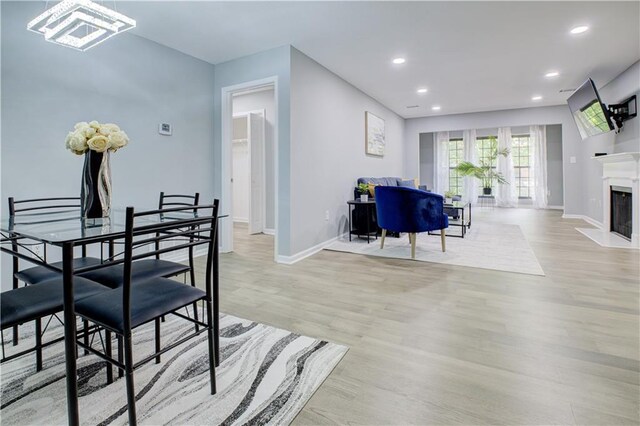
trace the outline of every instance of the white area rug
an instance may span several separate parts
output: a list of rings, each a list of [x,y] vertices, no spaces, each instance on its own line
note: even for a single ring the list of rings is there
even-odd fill
[[[172,424],[210,425],[261,424],[289,424],[345,354],[347,347],[292,333],[288,331],[224,314],[221,318],[221,365],[216,369],[217,395],[210,395],[207,342],[205,334],[164,354],[160,364],[149,363],[134,372],[138,423],[151,425]],[[1,372],[1,425],[67,425],[64,346],[61,342],[44,349],[44,370],[35,372],[35,353],[3,364]],[[78,359],[79,410],[81,423],[86,425],[127,424],[125,379],[119,379],[106,386],[106,364],[91,354]],[[152,323],[134,331],[134,361],[153,353],[154,331]],[[167,344],[194,330],[192,324],[169,315],[162,327],[162,343]],[[33,326],[21,326],[21,348],[33,343]],[[45,333],[45,341],[61,335],[63,328],[59,325]],[[9,341],[7,349],[15,350]],[[10,333],[5,331],[5,343]]]
[[[446,252],[441,252],[441,239],[439,235],[418,234],[416,248],[416,260],[420,261],[479,268],[544,276],[544,272],[521,230],[518,225],[499,224],[475,222],[464,238],[446,237]],[[411,259],[411,249],[407,234],[402,234],[400,238],[386,237],[384,249],[380,249],[380,239],[367,244],[366,240],[353,237],[351,243],[346,236],[331,244],[325,249],[365,255],[403,259]],[[460,228],[454,229],[450,228],[450,232],[460,233]]]

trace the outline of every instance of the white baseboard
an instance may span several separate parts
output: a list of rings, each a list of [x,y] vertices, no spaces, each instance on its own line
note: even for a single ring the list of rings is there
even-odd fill
[[[275,229],[268,228],[264,228],[263,231],[264,234],[269,235],[275,235]]]
[[[345,234],[335,237],[302,251],[295,254],[291,256],[286,256],[278,255],[276,261],[278,263],[289,265],[291,265],[298,262],[319,252],[329,245],[337,240],[347,234]]]
[[[564,210],[564,206],[556,206],[549,205],[545,208],[549,209],[556,210]]]
[[[581,219],[590,224],[598,228],[602,228],[604,226],[601,222],[594,219],[590,217],[585,215],[569,214],[564,214],[563,213],[562,218],[567,219]]]
[[[242,223],[248,223],[248,219],[247,218],[243,218],[235,217],[233,219],[234,224],[235,222]]]

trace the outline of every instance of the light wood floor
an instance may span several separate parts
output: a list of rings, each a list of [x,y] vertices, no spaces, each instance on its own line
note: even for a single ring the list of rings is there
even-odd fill
[[[273,238],[265,235],[247,236],[245,227],[235,227],[235,253],[221,255],[221,311],[349,346],[350,350],[295,420],[295,424],[564,424],[638,424],[640,391],[639,320],[640,252],[601,248],[573,228],[588,226],[580,220],[563,220],[559,211],[493,210],[476,213],[475,219],[520,224],[547,276],[543,277],[323,251],[290,267],[273,263]]]

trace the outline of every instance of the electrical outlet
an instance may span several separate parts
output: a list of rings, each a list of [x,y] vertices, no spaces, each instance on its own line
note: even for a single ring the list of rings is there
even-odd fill
[[[571,164],[575,164],[577,161],[575,156],[571,156],[570,158],[570,162]]]
[[[330,213],[329,210],[326,210],[325,213],[325,221],[329,221],[330,217]]]

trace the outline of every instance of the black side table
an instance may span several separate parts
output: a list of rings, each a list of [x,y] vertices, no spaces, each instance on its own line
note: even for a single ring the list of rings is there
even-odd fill
[[[377,240],[377,237],[378,230],[376,225],[375,229],[371,229],[371,219],[375,213],[376,203],[374,199],[370,199],[367,201],[362,201],[358,199],[347,201],[349,212],[348,211],[349,233],[349,241],[351,241],[352,235],[357,235],[359,238],[366,234],[367,242],[368,244],[370,241],[370,236],[373,234]],[[364,229],[352,229],[352,207],[356,208],[360,207],[365,209],[366,221],[366,233],[363,233]]]

